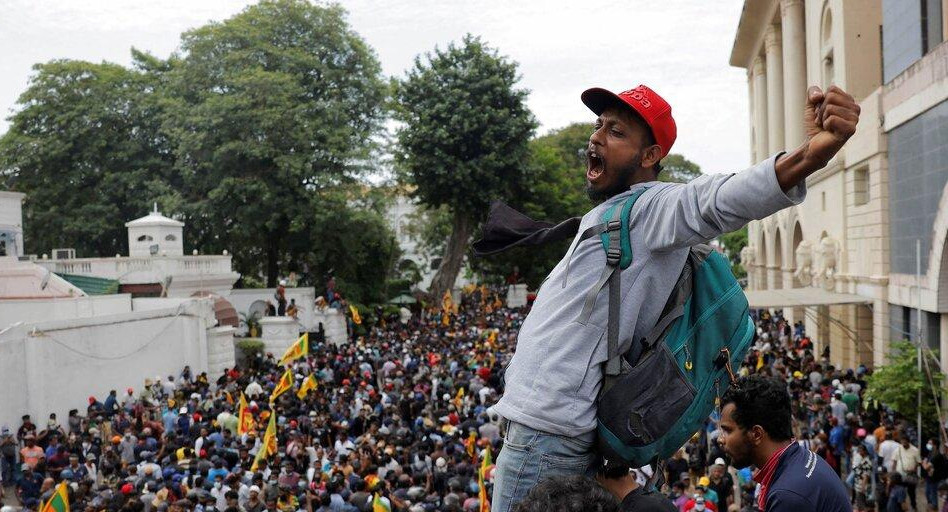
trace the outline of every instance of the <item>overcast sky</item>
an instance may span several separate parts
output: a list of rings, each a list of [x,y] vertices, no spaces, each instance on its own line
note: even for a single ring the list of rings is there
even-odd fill
[[[678,127],[678,138],[673,150],[698,163],[705,172],[735,171],[747,166],[749,158],[747,87],[744,72],[727,64],[743,0],[629,0],[611,1],[519,0],[480,1],[430,0],[344,0],[351,26],[375,49],[386,75],[402,76],[416,55],[459,39],[466,33],[478,34],[502,53],[519,63],[523,87],[530,89],[529,106],[541,123],[540,133],[577,121],[591,121],[593,116],[578,99],[582,90],[593,85],[620,91],[644,82],[670,101]],[[180,32],[214,20],[226,19],[254,2],[229,0],[0,0],[0,134],[8,129],[7,117],[16,109],[16,98],[27,87],[32,64],[58,58],[129,64],[131,46],[165,58],[178,47]]]

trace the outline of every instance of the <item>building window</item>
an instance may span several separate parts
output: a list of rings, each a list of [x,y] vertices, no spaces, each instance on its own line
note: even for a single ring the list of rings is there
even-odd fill
[[[853,189],[855,206],[859,206],[867,204],[869,200],[869,174],[868,167],[864,167],[854,171]]]
[[[137,238],[137,241],[142,242],[148,242],[153,241],[153,237],[149,235],[142,235]]]
[[[920,18],[922,41],[922,55],[926,54],[936,46],[942,42],[942,36],[944,29],[942,25],[942,0],[920,0]]]
[[[176,236],[172,234],[168,234],[167,236],[166,234],[165,240],[171,242],[176,241]]]
[[[7,256],[7,245],[6,240],[0,239],[0,256]]]

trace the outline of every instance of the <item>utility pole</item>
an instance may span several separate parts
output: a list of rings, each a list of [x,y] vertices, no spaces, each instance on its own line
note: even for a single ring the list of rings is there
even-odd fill
[[[917,360],[917,367],[919,374],[922,374],[922,319],[920,278],[921,270],[921,258],[920,239],[916,239],[916,277],[917,299],[917,324],[916,328]],[[917,447],[922,447],[922,392],[920,387],[917,396]]]

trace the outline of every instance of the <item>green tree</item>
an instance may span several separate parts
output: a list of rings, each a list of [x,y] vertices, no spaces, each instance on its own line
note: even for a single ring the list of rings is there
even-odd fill
[[[747,273],[740,260],[740,252],[748,243],[748,232],[747,225],[735,231],[721,235],[719,239],[727,254],[731,262],[733,272],[737,278],[741,278],[746,277]]]
[[[174,189],[172,162],[166,141],[161,135],[155,109],[153,76],[114,64],[64,60],[35,65],[28,87],[18,99],[19,110],[10,118],[11,125],[0,141],[0,181],[2,187],[26,193],[24,215],[26,247],[35,252],[47,252],[56,247],[74,247],[81,256],[109,256],[128,252],[125,222],[146,214],[155,200],[164,208],[180,203],[179,193]]]
[[[196,243],[214,249],[235,248],[235,262],[240,272],[266,275],[267,285],[274,286],[279,275],[302,264],[320,241],[313,235],[330,236],[316,220],[332,223],[320,202],[322,189],[349,182],[367,171],[373,136],[379,131],[386,90],[375,54],[347,25],[342,7],[313,5],[303,0],[262,1],[229,19],[183,33],[182,56],[172,58],[165,74],[165,123],[187,195],[185,214]],[[351,212],[342,212],[355,222],[359,216]]]
[[[918,391],[922,393],[921,409],[923,420],[923,427],[934,433],[937,428],[938,420],[935,405],[945,391],[943,384],[945,375],[937,370],[938,358],[933,352],[926,350],[922,355],[929,358],[928,367],[933,371],[930,382],[924,367],[922,372],[918,372],[917,348],[911,341],[893,342],[888,364],[875,369],[868,379],[868,384],[865,396],[867,400],[876,401],[891,408],[909,420],[914,421],[918,412]]]
[[[458,44],[451,44],[445,50],[437,49],[423,58],[418,57],[404,79],[395,82],[395,118],[402,123],[397,132],[396,164],[401,180],[414,187],[414,196],[428,207],[435,208],[445,205],[451,210],[452,228],[439,269],[434,277],[429,291],[437,297],[454,284],[477,223],[484,217],[492,199],[509,198],[527,176],[528,142],[537,124],[525,104],[527,90],[517,89],[517,66],[475,37],[468,35]]]

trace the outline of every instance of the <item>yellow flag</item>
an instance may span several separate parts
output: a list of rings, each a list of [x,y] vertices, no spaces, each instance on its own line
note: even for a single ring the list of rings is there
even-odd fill
[[[760,370],[764,365],[764,360],[762,355],[758,355],[758,357],[755,370]]]
[[[460,387],[453,401],[459,413],[463,403],[463,397],[465,396],[464,387]]]
[[[251,472],[256,472],[260,462],[268,457],[277,453],[276,424],[276,414],[274,413],[270,415],[270,419],[261,445],[255,457],[251,467]]]
[[[450,324],[450,319],[449,314],[445,312],[442,316],[442,325],[445,326],[449,326]]]
[[[246,399],[243,393],[240,394],[238,413],[238,428],[237,432],[239,436],[248,433],[253,429],[254,421],[253,415],[249,409]]]
[[[391,509],[381,499],[378,493],[375,493],[372,504],[372,512],[391,512]]]
[[[447,311],[453,311],[453,301],[451,291],[447,290],[444,294],[442,300],[442,310]]]
[[[278,364],[283,365],[305,356],[309,353],[308,338],[308,332],[302,335],[294,344],[289,347],[281,358]]]
[[[309,390],[313,390],[317,388],[317,382],[314,375],[310,374],[303,382],[297,392],[297,396],[300,400],[304,399]]]
[[[472,457],[472,460],[475,456],[476,451],[476,435],[473,429],[470,433],[469,437],[465,443],[466,449],[468,456]]]
[[[272,393],[269,401],[272,403],[282,394],[292,388],[294,382],[292,373],[288,368],[281,377]]]
[[[349,307],[352,317],[353,322],[358,325],[361,325],[362,321],[362,320],[358,311],[354,306],[350,304]]]

